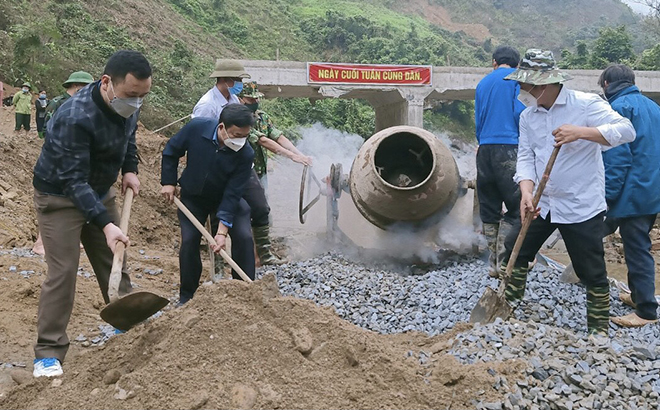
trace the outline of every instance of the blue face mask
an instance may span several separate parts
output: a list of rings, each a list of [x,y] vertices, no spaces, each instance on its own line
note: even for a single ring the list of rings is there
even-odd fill
[[[235,81],[233,86],[228,89],[231,95],[238,95],[243,89],[243,82],[241,81]]]
[[[43,99],[42,100],[47,98],[47,96],[45,95],[41,95],[40,94],[39,99]]]

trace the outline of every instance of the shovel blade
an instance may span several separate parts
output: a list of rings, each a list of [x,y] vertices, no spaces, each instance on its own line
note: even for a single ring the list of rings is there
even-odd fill
[[[110,303],[101,311],[100,315],[102,319],[114,327],[120,330],[125,331],[148,318],[166,306],[169,302],[169,300],[149,292],[134,292],[115,301]]]
[[[504,320],[508,319],[512,312],[512,308],[503,294],[501,294],[490,288],[486,288],[485,292],[471,312],[470,319],[470,323],[477,323],[478,322],[484,324],[493,322],[498,317]]]

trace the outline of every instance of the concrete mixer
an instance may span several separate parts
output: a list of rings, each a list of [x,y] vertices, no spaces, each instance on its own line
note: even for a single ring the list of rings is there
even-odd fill
[[[337,222],[339,214],[338,200],[343,192],[348,192],[361,215],[372,224],[384,230],[399,228],[411,230],[420,230],[436,224],[452,210],[458,197],[466,194],[468,188],[473,188],[474,182],[466,183],[460,176],[457,165],[449,149],[433,134],[423,129],[410,126],[394,126],[376,133],[363,144],[354,160],[349,176],[343,173],[341,164],[333,164],[327,177],[320,182],[306,166],[303,172],[299,204],[299,220],[304,224],[307,211],[325,195],[327,199],[327,232],[333,239],[343,241],[347,239],[338,228]],[[312,183],[318,188],[318,194],[309,201],[305,194],[312,190]]]

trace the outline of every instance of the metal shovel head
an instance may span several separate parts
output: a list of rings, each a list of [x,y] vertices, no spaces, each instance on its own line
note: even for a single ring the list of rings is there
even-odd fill
[[[102,319],[114,327],[120,330],[125,331],[148,318],[166,306],[170,301],[153,293],[141,291],[132,293],[108,304],[100,313]]]
[[[503,293],[500,294],[491,288],[487,287],[484,293],[472,311],[470,317],[470,323],[480,323],[484,324],[493,322],[498,317],[505,320],[511,316],[512,308],[506,299]]]

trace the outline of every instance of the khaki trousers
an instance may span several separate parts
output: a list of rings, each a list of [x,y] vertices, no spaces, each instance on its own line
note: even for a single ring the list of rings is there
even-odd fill
[[[34,199],[38,222],[44,245],[48,270],[47,277],[42,286],[38,311],[38,339],[34,348],[36,359],[54,357],[63,362],[69,346],[69,341],[66,331],[74,303],[75,288],[80,256],[80,243],[81,241],[95,274],[106,304],[110,301],[107,294],[109,278],[114,254],[107,245],[105,235],[101,229],[95,225],[86,222],[85,217],[67,197],[46,194],[35,190]],[[112,188],[102,199],[104,204],[114,221],[120,221],[115,202],[115,192]],[[120,296],[131,291],[130,279],[124,266],[119,290]]]

